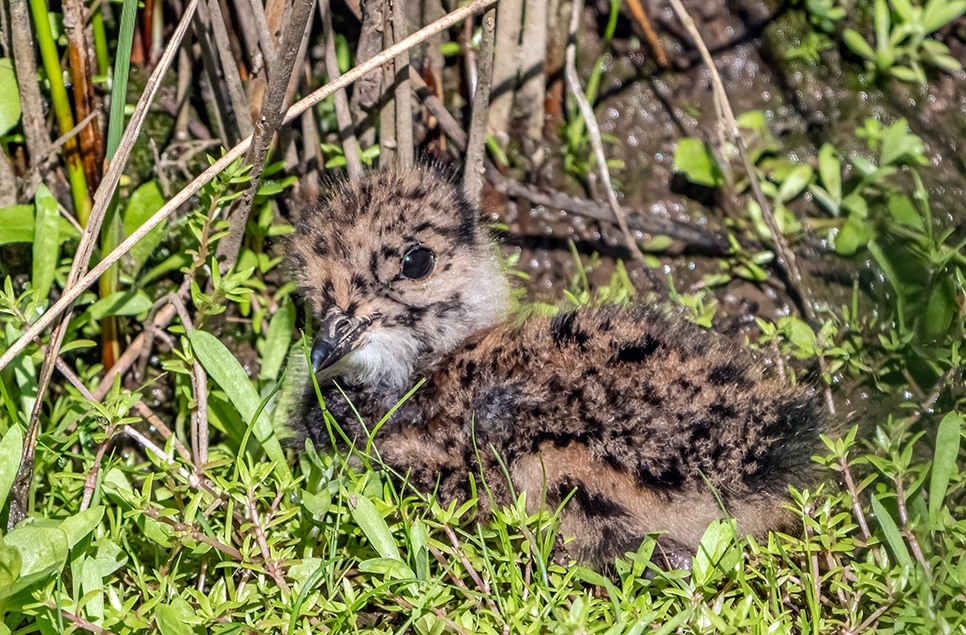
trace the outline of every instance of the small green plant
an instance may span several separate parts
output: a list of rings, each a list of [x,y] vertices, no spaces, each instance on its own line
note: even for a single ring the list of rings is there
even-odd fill
[[[950,56],[948,46],[926,37],[966,12],[966,0],[927,0],[925,6],[918,6],[910,0],[876,0],[874,11],[875,37],[875,50],[870,46],[859,32],[851,28],[844,30],[843,37],[846,45],[865,62],[867,68],[877,76],[890,76],[909,82],[926,83],[925,64],[950,72],[962,70],[962,63]]]
[[[576,100],[568,97],[567,118],[563,129],[564,149],[564,165],[565,171],[584,183],[596,164],[591,152],[590,137]],[[596,101],[605,64],[605,55],[601,55],[596,62],[584,92],[588,102],[593,105]],[[609,17],[602,44],[602,48],[606,51],[609,47],[615,31],[620,4],[620,0],[611,0]],[[606,163],[611,170],[623,169],[623,162],[616,159],[609,159]],[[612,144],[618,143],[618,139],[612,135],[601,133],[602,141]],[[620,187],[619,181],[611,177],[615,187]]]

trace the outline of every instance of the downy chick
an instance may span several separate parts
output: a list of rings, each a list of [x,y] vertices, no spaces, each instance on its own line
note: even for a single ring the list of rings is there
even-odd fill
[[[470,473],[484,478],[495,500],[481,501],[480,509],[511,503],[511,491],[526,492],[530,512],[545,504],[551,509],[570,496],[560,518],[571,556],[593,566],[606,566],[623,553],[636,550],[648,532],[667,531],[658,541],[673,564],[684,564],[710,522],[724,516],[715,494],[742,531],[759,537],[795,522],[782,508],[789,484],[804,488],[815,481],[810,457],[821,449],[819,436],[828,421],[817,399],[807,391],[768,380],[737,344],[712,335],[656,309],[642,306],[589,308],[516,322],[508,317],[509,289],[488,235],[478,226],[478,214],[453,183],[425,166],[408,172],[378,171],[340,187],[329,199],[302,214],[290,246],[290,262],[302,294],[320,324],[311,354],[326,407],[360,448],[369,440],[352,407],[371,429],[421,378],[426,381],[380,428],[374,440],[383,460],[421,492],[435,495],[443,505],[470,497]],[[311,382],[291,426],[297,435],[327,446],[330,438]],[[496,454],[512,477],[512,491]]]

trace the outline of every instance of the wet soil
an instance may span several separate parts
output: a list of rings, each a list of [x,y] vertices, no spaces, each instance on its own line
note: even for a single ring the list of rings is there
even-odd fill
[[[813,29],[802,11],[755,0],[685,0],[712,53],[736,114],[761,110],[783,156],[813,165],[821,144],[832,143],[844,157],[869,150],[854,132],[869,117],[887,125],[906,117],[913,132],[922,138],[931,164],[921,171],[939,225],[947,227],[964,221],[963,140],[966,136],[966,73],[932,74],[926,87],[891,80],[874,84],[859,61],[845,47],[822,50],[818,62],[788,58],[789,49],[799,46]],[[577,46],[580,77],[587,78],[600,55],[604,55],[605,69],[595,110],[603,132],[617,140],[607,146],[608,157],[621,160],[625,167],[614,172],[623,205],[635,213],[654,214],[721,230],[727,221],[740,238],[756,241],[744,218],[745,198],[724,192],[710,196],[674,177],[673,150],[682,137],[697,137],[719,147],[719,124],[712,96],[710,75],[666,3],[652,3],[647,10],[668,52],[669,68],[658,68],[642,34],[628,16],[621,16],[613,44],[605,51],[601,42],[610,2],[600,0],[586,8]],[[594,272],[593,283],[607,283],[616,258],[628,259],[622,238],[615,228],[519,201],[505,201],[499,215],[515,239],[506,251],[520,253],[520,268],[530,276],[529,288],[538,294],[556,296],[571,283],[577,270],[566,239],[572,238],[584,254],[599,251],[605,264]],[[845,259],[832,255],[819,237],[807,234],[795,247],[815,299],[837,307],[850,300],[854,280],[879,281],[869,258]],[[754,284],[738,280],[717,289],[719,319],[742,320],[756,314],[773,319],[796,310],[782,282],[772,273],[767,281]],[[720,271],[718,261],[687,252],[686,245],[676,245],[677,255],[662,254],[661,268],[644,271],[640,265],[627,263],[631,278],[643,288],[660,288],[668,272],[680,291],[700,286],[703,274]],[[605,200],[594,182],[582,183],[564,171],[560,124],[551,121],[546,134],[551,147],[547,161],[535,174],[538,181],[570,193]],[[958,60],[966,60],[966,23],[961,19],[938,34]],[[791,209],[800,217],[823,214],[806,194]],[[871,293],[875,284],[862,284],[864,290]]]

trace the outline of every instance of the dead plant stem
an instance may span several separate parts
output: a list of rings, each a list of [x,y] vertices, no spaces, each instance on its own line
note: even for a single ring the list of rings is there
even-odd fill
[[[354,127],[345,88],[334,92],[334,98],[336,113],[346,164],[347,173],[351,181],[356,181],[362,178],[363,167],[358,152],[358,145],[354,132]],[[332,24],[330,4],[328,0],[319,0],[319,11],[323,24],[323,32],[325,51],[325,62],[327,74],[330,81],[337,79],[341,76],[338,64],[335,46],[335,35]],[[320,163],[319,170],[323,167]]]
[[[490,94],[493,75],[496,9],[492,7],[484,13],[481,44],[478,59],[478,79],[476,91],[474,92],[469,137],[467,143],[463,187],[465,196],[474,207],[479,207],[481,202],[483,176]]]
[[[630,251],[634,258],[643,264],[644,257],[637,245],[636,239],[628,227],[624,213],[616,197],[611,180],[599,127],[593,110],[586,98],[580,84],[575,65],[576,49],[576,35],[583,9],[583,0],[574,0],[569,30],[569,39],[566,51],[565,74],[567,84],[576,101],[587,126],[601,179],[613,212]]]

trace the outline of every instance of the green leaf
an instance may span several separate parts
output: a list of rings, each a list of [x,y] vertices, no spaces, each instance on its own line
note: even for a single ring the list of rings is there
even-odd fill
[[[941,512],[949,483],[952,477],[956,472],[962,432],[963,421],[961,416],[956,412],[950,412],[943,419],[938,428],[934,456],[931,469],[929,495],[929,514],[930,524],[934,530],[941,530]]]
[[[923,29],[926,34],[932,33],[962,15],[966,10],[966,1],[962,0],[930,0],[927,4],[922,19],[922,25]]]
[[[736,563],[733,558],[723,558],[732,545],[734,537],[734,521],[730,519],[712,521],[704,533],[700,542],[693,561],[693,568],[695,583],[701,585],[711,583],[723,573],[733,568]]]
[[[186,267],[192,263],[192,255],[187,253],[180,252],[170,256],[161,263],[151,269],[142,276],[138,282],[138,285],[143,288],[151,281],[169,272],[179,270],[184,267]]]
[[[813,183],[808,188],[818,202],[828,210],[828,212],[834,216],[838,216],[840,212],[840,203],[834,198],[821,186]]]
[[[200,617],[196,612],[182,597],[175,597],[170,604],[157,604],[155,616],[157,626],[162,635],[193,635],[192,623],[199,623]]]
[[[915,207],[908,197],[894,195],[889,197],[888,202],[888,207],[889,211],[896,222],[922,230],[923,226],[922,219]]]
[[[19,577],[22,569],[22,559],[18,550],[12,547],[0,546],[0,589],[6,588],[12,585],[15,580]]]
[[[47,187],[42,184],[38,187],[35,197],[36,212],[34,230],[32,274],[32,286],[37,292],[37,298],[46,298],[52,285],[59,257],[59,216],[57,202]]]
[[[709,146],[700,139],[694,138],[684,138],[679,141],[674,153],[674,170],[684,174],[688,180],[694,183],[711,187],[722,185],[724,181],[723,175],[717,162]]]
[[[34,237],[34,205],[14,205],[0,209],[0,245],[8,243],[25,242],[32,242]]]
[[[924,156],[924,147],[921,139],[917,136],[907,132],[908,122],[903,118],[886,128],[884,132],[880,157],[880,166],[889,166],[900,162],[912,160],[917,161]]]
[[[91,340],[83,339],[77,339],[63,345],[60,350],[61,354],[75,350],[97,346],[97,343]]]
[[[402,561],[395,542],[387,524],[372,502],[362,494],[351,494],[348,499],[352,517],[362,530],[373,547],[381,557]]]
[[[123,215],[123,226],[125,235],[130,236],[164,205],[164,197],[157,182],[151,181],[140,186],[131,196]],[[162,222],[136,243],[128,253],[133,261],[132,272],[138,272],[150,255],[164,237],[166,230]]]
[[[104,508],[101,506],[95,506],[72,516],[61,522],[60,527],[67,536],[68,548],[72,548],[82,539],[92,532],[100,522],[104,514]]]
[[[929,291],[925,309],[924,335],[931,338],[942,336],[948,331],[959,309],[957,301],[957,291],[955,281],[952,275],[946,275],[945,270],[934,276],[934,281]]]
[[[843,39],[848,47],[856,54],[870,61],[876,61],[876,55],[874,51],[859,32],[854,29],[848,28],[843,32]]]
[[[11,60],[7,58],[0,58],[0,136],[6,135],[18,122],[21,116],[21,107],[18,87]]]
[[[23,436],[19,424],[13,424],[0,440],[0,510],[2,510],[7,497],[15,479],[21,460],[23,445]]]
[[[329,511],[331,503],[331,496],[327,488],[323,487],[321,491],[315,494],[303,489],[301,491],[301,498],[302,504],[311,514],[321,516],[325,514]]]
[[[13,585],[0,589],[0,600],[10,596],[55,572],[60,571],[66,562],[68,551],[68,542],[65,532],[56,527],[29,524],[24,526],[19,526],[3,538],[6,547],[15,549],[19,552],[22,562],[20,576]]]
[[[412,579],[416,577],[409,566],[404,562],[398,559],[392,558],[374,558],[363,561],[359,565],[359,570],[363,572],[374,573],[381,575],[388,575],[393,578],[398,579]]]
[[[835,248],[837,253],[845,256],[854,254],[860,247],[864,247],[873,236],[873,231],[872,227],[858,216],[852,215],[842,228],[835,240]]]
[[[261,356],[261,367],[259,373],[259,382],[275,383],[277,377],[291,344],[296,315],[294,304],[286,298],[270,321],[266,337],[257,343],[257,348]]]
[[[812,180],[814,172],[810,166],[806,165],[801,165],[794,168],[786,177],[782,183],[778,191],[778,198],[783,204],[795,198]]]
[[[912,561],[895,521],[873,493],[871,497],[871,505],[882,529],[886,539],[897,560],[900,565],[912,567]]]
[[[841,208],[852,214],[856,215],[862,218],[868,218],[868,205],[865,199],[857,193],[853,192],[844,198],[841,203]]]
[[[820,150],[818,160],[820,178],[825,189],[835,202],[840,202],[842,197],[841,182],[841,164],[836,150],[831,144],[825,143]]]
[[[255,389],[241,365],[226,347],[211,334],[195,329],[188,337],[195,354],[208,373],[226,393],[229,399],[247,423],[258,409],[261,401]],[[253,425],[253,433],[271,460],[275,462],[275,471],[281,476],[290,476],[290,472],[280,444],[267,415],[263,411]]]
[[[146,293],[140,290],[134,291],[119,291],[99,300],[89,307],[87,311],[93,319],[98,321],[107,316],[116,315],[137,315],[148,311],[153,303]]]
[[[787,316],[779,319],[779,328],[783,330],[787,335],[789,340],[798,348],[806,352],[812,353],[815,349],[815,334],[811,327],[804,321],[793,316]]]

